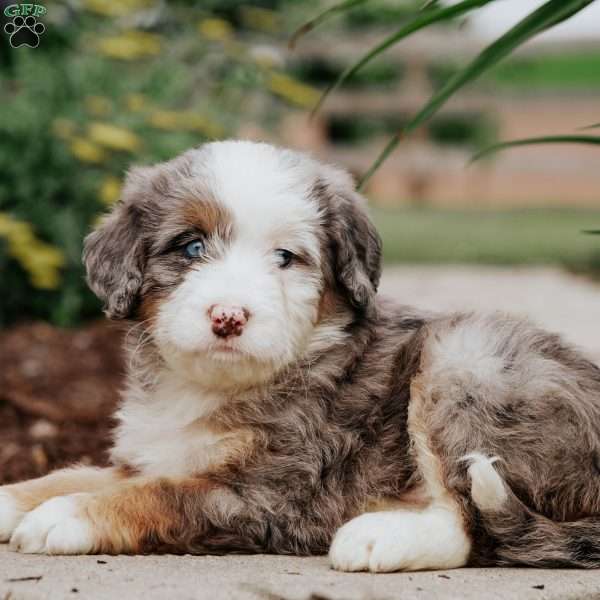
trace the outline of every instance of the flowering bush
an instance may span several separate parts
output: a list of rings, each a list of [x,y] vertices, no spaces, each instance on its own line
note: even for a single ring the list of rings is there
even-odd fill
[[[10,48],[5,36],[0,39],[0,189],[0,326],[19,319],[44,318],[61,325],[71,325],[99,313],[99,304],[86,288],[80,259],[82,239],[99,214],[118,199],[123,173],[130,164],[161,161],[203,141],[233,135],[243,121],[275,125],[281,112],[290,106],[306,107],[316,100],[315,90],[284,73],[275,53],[263,50],[277,36],[284,43],[289,29],[282,25],[279,7],[285,0],[262,2],[260,7],[250,7],[244,2],[160,2],[156,0],[125,0],[118,2],[84,0],[80,3],[53,3],[44,18],[47,27],[38,48]]]

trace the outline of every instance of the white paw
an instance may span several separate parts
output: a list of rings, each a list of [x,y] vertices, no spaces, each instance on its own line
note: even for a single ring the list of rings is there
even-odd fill
[[[25,513],[19,509],[18,503],[14,497],[9,491],[0,489],[0,542],[7,542],[10,538],[13,532],[23,517]]]
[[[81,503],[85,494],[73,494],[53,498],[45,502],[31,512],[27,513],[14,532],[10,540],[11,549],[22,553],[43,554],[86,554],[92,551],[94,543],[94,538],[91,525],[81,514]]]
[[[367,513],[350,521],[337,532],[332,543],[329,555],[332,564],[335,569],[346,571],[390,572],[402,570],[414,570],[455,568],[466,564],[470,548],[470,543],[459,521],[452,512],[445,509],[429,508],[422,512],[398,511]]]

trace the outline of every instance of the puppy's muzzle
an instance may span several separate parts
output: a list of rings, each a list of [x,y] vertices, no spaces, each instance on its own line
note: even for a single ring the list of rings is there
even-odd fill
[[[209,310],[209,317],[212,323],[212,331],[217,337],[225,339],[234,336],[240,336],[249,318],[249,311],[242,307],[219,305],[213,305]]]

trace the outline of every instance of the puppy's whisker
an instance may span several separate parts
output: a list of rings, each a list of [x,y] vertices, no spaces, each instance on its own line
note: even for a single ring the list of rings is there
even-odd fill
[[[139,336],[136,344],[130,352],[129,355],[129,369],[132,370],[136,368],[137,358],[144,348],[150,346],[153,341],[152,333],[149,329],[145,329],[138,334]],[[151,323],[152,319],[147,319],[137,324],[137,326],[133,326],[128,333],[128,338],[130,335],[136,327],[143,327],[148,324]]]
[[[138,329],[142,328],[152,322],[152,318],[148,318],[134,324],[130,327],[128,329],[124,338],[124,343],[127,344],[130,338]]]

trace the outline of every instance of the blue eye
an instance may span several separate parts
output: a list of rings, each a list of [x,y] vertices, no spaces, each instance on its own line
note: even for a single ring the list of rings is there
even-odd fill
[[[198,258],[204,255],[205,251],[205,245],[203,241],[198,239],[189,243],[184,247],[184,251],[185,255],[189,258]]]
[[[284,269],[290,266],[293,261],[296,257],[291,251],[284,249],[276,249],[275,252],[278,257],[279,261],[279,267]]]

